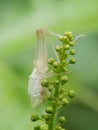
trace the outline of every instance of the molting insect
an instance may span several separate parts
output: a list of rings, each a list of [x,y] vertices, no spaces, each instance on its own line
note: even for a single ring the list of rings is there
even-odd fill
[[[35,66],[32,73],[29,78],[28,90],[28,94],[30,95],[31,100],[31,104],[34,108],[35,107],[41,103],[42,101],[43,103],[44,96],[46,92],[46,88],[42,87],[41,84],[41,80],[46,77],[46,71],[48,70],[47,61],[46,47],[45,38],[45,34],[46,34],[45,30],[41,29],[40,29],[36,31],[37,44],[36,46],[35,57],[34,66]]]

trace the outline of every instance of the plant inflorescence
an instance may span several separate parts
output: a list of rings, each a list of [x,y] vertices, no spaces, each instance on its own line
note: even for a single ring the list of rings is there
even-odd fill
[[[75,40],[74,40],[72,32],[65,32],[64,35],[63,35],[59,37],[59,42],[60,40],[61,44],[56,46],[55,49],[56,52],[58,57],[58,60],[53,59],[55,58],[50,58],[48,59],[48,63],[54,76],[52,77],[54,77],[51,81],[50,77],[48,78],[46,78],[41,81],[41,85],[46,88],[48,92],[47,93],[47,99],[49,103],[49,104],[45,109],[45,110],[44,114],[40,115],[32,115],[31,117],[31,121],[35,122],[39,120],[43,121],[44,122],[43,125],[36,125],[34,128],[34,130],[65,130],[65,128],[62,128],[62,123],[66,122],[64,115],[58,117],[58,123],[54,123],[56,122],[56,115],[59,109],[63,107],[63,106],[67,106],[69,103],[69,98],[73,98],[75,95],[75,94],[74,90],[70,90],[67,92],[65,88],[65,86],[69,79],[68,74],[68,73],[72,72],[68,69],[68,65],[71,64],[75,64],[76,62],[74,56],[76,53],[76,52],[73,48],[73,47],[75,44]]]

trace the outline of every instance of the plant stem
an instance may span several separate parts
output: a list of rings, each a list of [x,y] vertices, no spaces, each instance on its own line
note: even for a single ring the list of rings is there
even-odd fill
[[[51,119],[49,123],[49,129],[47,130],[53,130],[54,128],[54,121],[56,113],[56,105],[53,110],[53,112],[51,116]]]
[[[55,120],[54,121],[56,114],[57,110],[56,112],[57,106],[57,104],[56,104],[54,105],[53,106],[53,113],[51,115],[51,119],[49,123],[49,129],[47,130],[54,130]],[[59,93],[59,89],[60,85],[55,89],[54,97],[56,97],[57,98]],[[56,78],[59,79],[59,76]]]

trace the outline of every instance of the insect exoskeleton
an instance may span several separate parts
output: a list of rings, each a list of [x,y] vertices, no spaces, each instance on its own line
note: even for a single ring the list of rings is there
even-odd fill
[[[35,57],[34,66],[35,66],[31,75],[30,75],[28,87],[28,94],[30,95],[31,101],[32,106],[34,107],[38,105],[42,102],[43,102],[44,96],[46,92],[45,87],[44,89],[41,85],[41,80],[46,76],[46,72],[48,68],[47,63],[47,57],[46,50],[45,35],[45,31],[42,29],[40,29],[36,31],[37,44],[36,45]]]

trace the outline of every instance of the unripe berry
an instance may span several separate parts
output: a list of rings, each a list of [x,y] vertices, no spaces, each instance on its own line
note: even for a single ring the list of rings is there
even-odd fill
[[[55,50],[58,52],[61,51],[61,46],[56,46]]]
[[[67,32],[65,32],[64,35],[67,36]]]
[[[62,127],[60,126],[56,126],[55,130],[62,130]]]
[[[77,61],[73,58],[70,59],[70,64],[75,64],[76,62]]]
[[[65,42],[67,39],[67,37],[65,36],[60,36],[59,40],[63,42]]]
[[[71,42],[70,40],[69,44],[70,46],[74,46],[74,42]]]
[[[48,60],[48,64],[53,64],[54,60],[55,59],[51,58]]]
[[[48,130],[48,125],[44,124],[45,125],[42,125],[40,130]]]
[[[67,32],[67,35],[69,39],[73,38],[72,32]]]
[[[40,126],[38,125],[34,127],[34,130],[41,130]]]
[[[35,122],[35,121],[39,120],[39,119],[38,115],[32,115],[31,117],[31,121]]]
[[[58,62],[55,61],[53,64],[54,68],[57,68],[59,66]]]
[[[65,64],[66,64],[66,60],[62,60],[62,63]]]
[[[73,37],[72,32],[65,32],[64,35],[67,36],[70,41],[74,40],[73,39]]]
[[[73,55],[77,54],[76,53],[76,52],[73,48],[71,51],[70,49],[70,54]]]
[[[64,116],[60,116],[59,119],[60,122],[62,123],[66,121],[65,117]]]
[[[63,47],[67,50],[71,49],[70,48],[70,44],[69,46],[68,44]]]
[[[74,90],[70,90],[68,94],[69,97],[72,98],[75,96],[75,91]]]
[[[69,39],[71,40],[69,41],[73,41],[73,36],[71,35]]]
[[[72,36],[72,32],[67,32],[66,35],[68,36]]]
[[[66,83],[68,81],[68,77],[66,76],[62,76],[61,79],[62,83]]]
[[[60,41],[64,41],[64,37],[62,36],[60,36],[59,39]]]
[[[64,39],[63,43],[66,43],[67,39],[68,40],[67,36],[64,36],[63,40]]]
[[[69,70],[70,69],[66,68],[65,67],[64,72],[68,72]]]
[[[52,114],[53,110],[54,109],[50,106],[49,105],[46,109],[46,113],[51,114]]]
[[[62,102],[64,106],[68,105],[69,104],[69,100],[67,98],[63,98]]]

